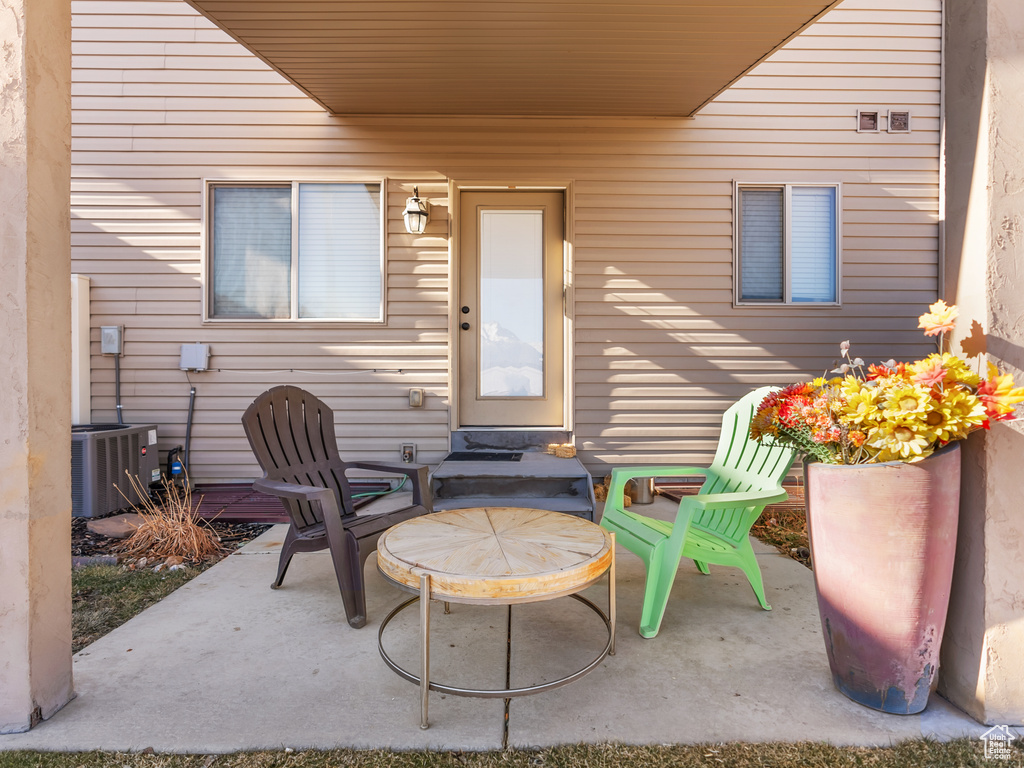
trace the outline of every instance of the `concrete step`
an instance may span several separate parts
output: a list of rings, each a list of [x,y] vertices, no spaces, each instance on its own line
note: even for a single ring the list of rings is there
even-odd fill
[[[516,506],[566,512],[593,519],[595,505],[591,475],[577,458],[561,459],[545,453],[526,451],[519,461],[500,462],[490,461],[443,461],[430,477],[435,509],[441,510],[482,506]]]
[[[435,511],[488,507],[515,507],[533,509],[541,509],[575,515],[589,520],[593,519],[593,505],[590,499],[582,498],[548,497],[513,497],[483,496],[477,497],[468,496],[452,499],[435,499],[433,507]]]
[[[494,450],[499,451],[521,451],[544,452],[549,444],[569,442],[570,436],[568,432],[555,430],[459,430],[451,433],[452,451]]]
[[[513,475],[488,472],[489,467],[476,470],[454,470],[455,474],[443,465],[439,470],[446,473],[439,476],[436,472],[432,484],[434,499],[454,498],[465,496],[544,497],[588,497],[589,476],[584,474],[551,476]]]

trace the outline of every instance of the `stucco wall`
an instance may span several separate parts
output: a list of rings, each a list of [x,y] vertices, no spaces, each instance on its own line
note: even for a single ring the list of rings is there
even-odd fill
[[[1018,0],[949,0],[946,10],[946,294],[961,310],[961,322],[952,341],[956,352],[976,321],[985,334],[989,360],[1024,382],[1024,292],[1019,266],[1024,258],[1024,213],[1024,105],[1020,100],[1024,79],[1019,63],[1024,51],[1024,7]],[[1024,513],[1024,474],[1019,469],[1024,450],[1024,428],[1015,423],[995,425],[989,434],[973,436],[967,443],[964,459],[957,561],[949,616],[943,648],[940,686],[943,693],[979,720],[992,724],[1020,724],[1024,719]]]
[[[0,381],[0,733],[23,730],[59,709],[72,696],[70,604],[70,341],[70,259],[68,206],[70,166],[70,8],[66,0],[0,0],[0,33],[4,54],[0,59],[0,280],[3,289],[0,318]]]

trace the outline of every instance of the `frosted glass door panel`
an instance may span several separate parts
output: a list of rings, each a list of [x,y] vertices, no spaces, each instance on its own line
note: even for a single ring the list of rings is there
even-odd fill
[[[459,298],[454,319],[458,329],[457,418],[459,428],[565,427],[564,269],[564,197],[560,191],[466,191],[460,195],[459,252]]]
[[[526,210],[482,210],[480,214],[480,275],[479,392],[481,397],[510,398],[542,397],[544,393],[544,249],[543,212]]]

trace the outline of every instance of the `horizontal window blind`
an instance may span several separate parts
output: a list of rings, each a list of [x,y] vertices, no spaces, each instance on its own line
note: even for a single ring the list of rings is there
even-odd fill
[[[221,318],[239,318],[276,319],[289,317],[291,245],[291,187],[250,187],[224,186],[214,188],[212,198],[213,221],[211,242],[212,302],[211,316]]]
[[[784,246],[784,189],[740,189],[740,239],[741,301],[780,301],[784,299],[783,282]]]
[[[380,319],[382,294],[381,201],[380,184],[300,184],[298,194],[298,316],[304,318]]]
[[[792,275],[791,284],[791,298],[793,302],[836,302],[836,187],[811,187],[797,186],[791,190],[791,233],[790,262]]]

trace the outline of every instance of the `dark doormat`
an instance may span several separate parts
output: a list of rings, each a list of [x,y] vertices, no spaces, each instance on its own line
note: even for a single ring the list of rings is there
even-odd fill
[[[444,460],[453,462],[468,461],[501,462],[517,462],[521,460],[522,452],[500,452],[478,451],[456,451],[448,454]]]

